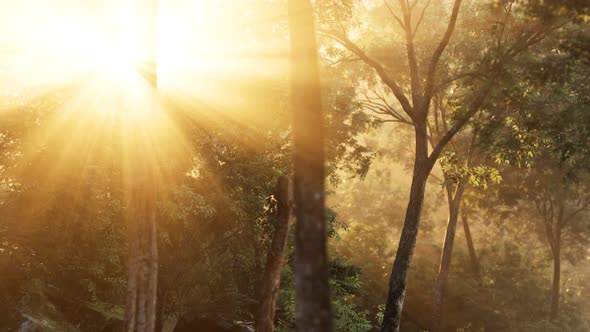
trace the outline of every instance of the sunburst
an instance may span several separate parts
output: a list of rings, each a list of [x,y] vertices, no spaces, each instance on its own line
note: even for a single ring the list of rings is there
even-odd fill
[[[245,129],[257,130],[268,124],[268,120],[251,110],[256,107],[245,105],[242,98],[253,84],[265,84],[264,89],[279,89],[287,74],[286,35],[280,33],[281,7],[274,1],[243,1],[238,4],[233,0],[181,0],[161,1],[155,13],[152,0],[113,0],[91,1],[57,0],[49,2],[34,0],[0,0],[0,94],[2,101],[0,116],[12,116],[13,112],[68,87],[66,96],[60,99],[58,107],[47,107],[45,118],[23,140],[27,142],[20,161],[22,175],[32,171],[44,173],[48,183],[79,168],[116,159],[124,163],[130,160],[157,170],[158,182],[166,183],[165,164],[195,154],[185,133],[175,124],[162,100],[173,100],[189,118],[214,120],[219,126],[232,122]],[[158,90],[138,70],[141,64],[157,61]],[[53,145],[51,160],[40,161],[38,151]],[[243,133],[228,130],[226,134],[243,140]],[[123,177],[130,177],[134,171],[128,162]],[[266,96],[259,94],[248,98],[264,100]]]

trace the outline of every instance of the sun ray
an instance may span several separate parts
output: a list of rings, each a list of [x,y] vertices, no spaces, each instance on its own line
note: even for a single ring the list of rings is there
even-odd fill
[[[40,104],[46,116],[32,134],[22,139],[29,145],[20,161],[25,167],[19,171],[41,174],[47,187],[77,169],[110,162],[124,163],[128,158],[139,158],[157,174],[157,183],[162,186],[173,179],[170,168],[182,164],[189,173],[194,166],[195,142],[183,123],[187,118],[206,131],[219,132],[251,149],[259,149],[267,130],[274,124],[276,113],[268,95],[286,94],[288,63],[285,35],[277,22],[283,19],[260,7],[255,10],[241,10],[249,6],[235,6],[234,0],[182,0],[160,1],[157,20],[157,62],[158,92],[138,70],[140,64],[156,56],[150,53],[150,41],[141,39],[150,34],[138,30],[155,29],[145,22],[150,15],[138,0],[112,0],[81,2],[70,0],[56,0],[50,4],[32,0],[22,0],[17,3],[0,0],[0,5],[7,10],[1,14],[0,31],[0,94],[3,98],[0,108],[0,117],[10,115],[13,110],[53,94],[66,86],[71,86],[71,93],[52,109]],[[263,39],[258,36],[276,30],[275,39]],[[131,177],[134,171],[128,162],[123,177]]]

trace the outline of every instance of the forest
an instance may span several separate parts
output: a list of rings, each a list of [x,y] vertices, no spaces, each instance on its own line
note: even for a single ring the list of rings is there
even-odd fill
[[[590,1],[577,0],[0,0],[0,332],[255,332],[428,332],[590,332]]]

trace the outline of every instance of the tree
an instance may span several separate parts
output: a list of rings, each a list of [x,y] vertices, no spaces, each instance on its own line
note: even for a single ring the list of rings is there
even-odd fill
[[[256,330],[262,332],[272,332],[274,324],[276,302],[279,291],[280,283],[280,276],[284,261],[285,252],[287,245],[291,222],[293,201],[292,198],[292,188],[289,177],[281,176],[278,181],[276,193],[277,207],[277,216],[275,226],[275,231],[270,248],[268,253],[266,266],[262,280],[262,288],[259,307],[256,319]]]
[[[428,151],[427,128],[427,120],[435,82],[435,75],[438,63],[443,52],[448,44],[456,23],[461,1],[457,0],[455,4],[445,33],[433,55],[429,64],[423,90],[423,78],[420,77],[413,41],[415,29],[412,19],[412,6],[405,2],[400,1],[404,22],[400,21],[406,33],[406,47],[409,61],[411,81],[411,100],[405,95],[402,89],[381,64],[371,58],[366,54],[343,33],[339,32],[332,32],[330,34],[375,70],[399,101],[405,114],[410,117],[415,131],[415,156],[413,178],[405,220],[389,283],[389,291],[383,319],[382,331],[398,331],[399,327],[410,265],[415,246],[427,179],[437,158],[446,144],[466,122],[468,118],[454,126],[430,155]],[[403,118],[396,112],[392,112],[394,117]],[[483,100],[487,92],[486,90],[479,99]]]
[[[317,53],[312,6],[308,0],[289,0],[288,4],[291,47],[291,66],[293,121],[294,161],[294,185],[295,213],[297,218],[296,231],[296,313],[296,327],[298,331],[331,331],[333,327],[330,305],[328,278],[325,217],[324,202],[325,198],[324,143],[324,134]]]
[[[390,122],[408,123],[413,126],[415,134],[415,149],[413,179],[405,220],[390,278],[388,295],[382,328],[383,331],[398,331],[407,282],[408,273],[417,238],[426,183],[434,165],[443,151],[449,143],[481,109],[488,96],[497,86],[498,79],[502,74],[506,65],[523,52],[557,28],[563,25],[563,21],[530,25],[519,22],[513,29],[521,34],[512,35],[499,24],[491,34],[481,34],[487,44],[472,63],[451,64],[454,68],[460,67],[450,80],[470,79],[473,91],[462,105],[452,124],[434,143],[429,153],[428,118],[434,115],[431,109],[432,101],[440,86],[448,86],[439,74],[439,64],[455,30],[462,2],[458,0],[453,2],[451,14],[442,36],[431,51],[427,60],[426,70],[421,69],[417,49],[414,42],[419,28],[425,17],[429,2],[418,8],[418,2],[398,1],[402,17],[398,17],[392,6],[387,2],[378,10],[389,11],[394,22],[398,23],[405,40],[408,82],[401,81],[403,71],[399,72],[400,78],[394,76],[393,71],[394,65],[368,53],[348,37],[345,22],[336,18],[336,24],[328,24],[323,33],[333,39],[353,54],[373,71],[383,84],[399,103],[401,110],[387,102],[375,105],[378,113]],[[513,1],[509,1],[506,12],[500,10],[496,19],[500,19],[509,15]],[[440,4],[437,9],[444,10],[444,6]],[[341,3],[336,0],[329,3]]]
[[[126,148],[129,155],[124,166],[124,177],[127,181],[126,185],[127,203],[127,216],[129,239],[129,259],[128,292],[125,310],[125,327],[127,332],[155,332],[159,323],[158,314],[158,270],[159,266],[158,251],[156,192],[158,170],[155,162],[150,160],[154,147],[148,143],[144,133],[155,131],[154,127],[141,123],[130,125],[130,144]],[[147,41],[147,45],[138,47],[141,54],[143,63],[138,64],[138,70],[148,83],[151,89],[146,95],[149,100],[143,106],[149,108],[149,113],[156,113],[160,111],[158,95],[157,33],[157,0],[149,0],[141,6],[135,5],[135,14],[140,17],[135,28],[139,33],[134,37],[142,41]]]
[[[557,318],[560,298],[562,234],[565,227],[576,221],[580,222],[581,215],[590,211],[590,198],[587,187],[588,167],[588,122],[587,114],[588,100],[584,85],[580,83],[581,76],[588,71],[588,67],[577,59],[570,63],[572,72],[564,74],[564,67],[555,61],[566,63],[573,61],[559,57],[555,59],[544,59],[532,65],[548,68],[547,78],[541,85],[529,86],[529,94],[512,97],[511,107],[519,111],[512,111],[512,116],[500,117],[499,121],[504,121],[504,136],[499,136],[495,144],[497,158],[522,169],[506,171],[516,185],[512,190],[506,189],[506,195],[521,193],[520,199],[532,202],[542,224],[542,228],[548,242],[553,262],[553,274],[550,317]]]

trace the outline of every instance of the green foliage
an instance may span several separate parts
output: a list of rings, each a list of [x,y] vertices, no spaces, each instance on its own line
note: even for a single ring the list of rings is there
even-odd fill
[[[356,332],[362,332],[370,330],[372,326],[371,322],[367,318],[367,312],[362,311],[353,300],[362,287],[359,278],[361,271],[359,268],[344,262],[339,259],[336,259],[330,262],[330,284],[332,300],[332,308],[335,320],[335,328],[337,331]],[[281,289],[279,295],[277,309],[278,322],[277,331],[292,331],[294,326],[295,314],[294,273],[291,266],[286,264],[281,277]]]
[[[439,160],[445,179],[445,184],[453,184],[458,183],[462,178],[467,178],[469,184],[476,188],[479,187],[485,189],[492,184],[498,184],[503,180],[499,170],[493,166],[483,165],[471,166],[473,167],[466,166],[465,162],[460,160],[455,151],[442,154]]]

